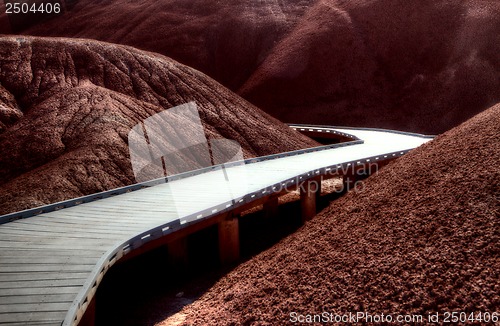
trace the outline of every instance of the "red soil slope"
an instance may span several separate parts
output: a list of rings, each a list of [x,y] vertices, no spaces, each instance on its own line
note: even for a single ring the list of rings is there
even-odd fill
[[[199,2],[194,0],[140,1],[113,0],[109,1],[79,1],[62,16],[26,29],[23,33],[32,35],[89,38],[132,46],[166,55],[204,72],[282,121],[289,122],[307,122],[391,128],[437,134],[450,129],[500,100],[500,38],[500,3],[496,0],[427,0],[419,1],[393,0],[310,0],[260,1],[248,0]]]
[[[101,1],[87,1],[81,0],[65,14],[49,22],[32,27],[22,33],[41,36],[61,36],[93,39],[132,46],[166,55],[203,72],[234,90],[240,87],[267,55],[270,50],[293,26],[313,0],[288,0],[282,1],[270,0],[262,1],[246,0],[218,1],[212,0],[200,2],[195,0],[175,0],[159,1],[145,0],[133,1],[123,0]]]
[[[0,158],[0,214],[32,207],[135,183],[130,161],[127,142],[128,133],[133,126],[158,112],[192,101],[196,103],[209,138],[228,138],[239,142],[246,157],[282,152],[317,145],[317,143],[296,132],[258,109],[203,74],[163,56],[138,50],[133,48],[94,41],[22,37],[0,37]]]
[[[500,312],[500,222],[499,218],[500,174],[498,168],[500,164],[500,103],[389,165],[367,181],[365,192],[352,192],[334,203],[301,229],[272,248],[239,266],[222,279],[199,300],[183,310],[186,324],[205,325],[247,325],[252,323],[266,325],[288,324],[291,312],[306,314],[328,312],[341,314],[350,312],[365,311],[374,314],[427,314],[433,312],[457,311],[474,312]]]
[[[500,2],[495,0],[471,1],[428,0],[422,1],[389,0],[320,0],[305,15],[295,28],[272,52],[238,93],[283,121],[318,122],[342,125],[375,126],[429,133],[441,133],[457,125],[500,100]]]

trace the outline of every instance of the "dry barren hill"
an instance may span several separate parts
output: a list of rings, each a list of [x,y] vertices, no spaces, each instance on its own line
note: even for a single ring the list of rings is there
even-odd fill
[[[0,214],[32,207],[135,183],[127,144],[129,131],[133,126],[158,112],[193,101],[197,105],[208,139],[227,138],[239,142],[246,157],[275,153],[302,148],[317,144],[277,121],[203,74],[163,56],[127,47],[94,41],[13,36],[0,38]]]
[[[366,190],[358,193],[352,192],[334,203],[301,229],[273,247],[239,266],[222,279],[197,301],[183,310],[186,324],[203,325],[247,325],[253,323],[261,325],[289,324],[291,312],[306,314],[329,312],[341,314],[360,311],[375,314],[423,314],[448,311],[483,312],[498,312],[500,307],[500,215],[499,195],[500,174],[498,168],[500,161],[500,103],[394,162],[366,181]]]
[[[267,55],[270,50],[293,26],[306,9],[315,0],[286,0],[282,1],[270,0],[261,1],[247,0],[220,1],[172,0],[160,1],[148,0],[130,1],[126,0],[94,1],[80,0],[63,15],[48,22],[34,26],[24,31],[25,34],[44,36],[59,36],[96,39],[109,42],[129,45],[150,51],[161,53],[201,71],[234,90],[240,87]]]
[[[153,1],[85,1],[75,2],[64,15],[24,30],[25,35],[81,37],[129,45],[164,54],[207,74],[282,121],[289,122],[307,122],[392,128],[435,134],[446,131],[499,101],[500,77],[500,3],[496,0],[429,0],[417,1],[395,0],[288,0],[284,1],[268,0],[207,1],[181,0]]]
[[[303,17],[294,29],[272,51],[265,61],[239,91],[242,96],[283,121],[320,122],[342,125],[374,126],[437,134],[445,131],[489,107],[500,100],[500,2],[493,0],[478,1],[474,0],[465,1],[431,0],[417,1],[395,0],[319,0]]]

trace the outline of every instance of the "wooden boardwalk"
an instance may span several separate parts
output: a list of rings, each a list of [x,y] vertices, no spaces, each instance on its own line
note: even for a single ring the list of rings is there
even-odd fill
[[[263,199],[296,189],[297,185],[320,176],[341,175],[347,168],[398,157],[428,141],[429,137],[381,130],[355,129],[307,126],[293,126],[299,130],[318,133],[341,133],[353,135],[362,140],[346,146],[322,149],[314,152],[299,152],[267,159],[259,159],[222,168],[115,196],[0,224],[0,324],[13,325],[74,325],[80,322],[85,312],[91,305],[96,290],[106,271],[118,260],[158,240],[197,225],[201,228],[212,223],[225,223],[233,211]]]

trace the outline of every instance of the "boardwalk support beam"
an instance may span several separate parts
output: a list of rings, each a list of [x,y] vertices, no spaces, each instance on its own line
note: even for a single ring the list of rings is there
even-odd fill
[[[318,177],[317,179],[316,177],[317,185],[316,194],[316,198],[317,202],[319,201],[321,197],[322,185],[323,177]]]
[[[316,214],[316,194],[320,186],[319,187],[320,180],[316,180],[308,180],[303,183],[300,188],[300,196],[302,216],[302,221],[305,222],[312,219]]]
[[[266,218],[274,217],[278,215],[279,197],[277,196],[272,196],[263,204],[264,214]]]
[[[240,256],[239,229],[239,223],[238,216],[231,216],[226,219],[218,223],[219,252],[220,259],[222,264],[228,264],[233,263],[239,260]]]
[[[355,171],[351,171],[343,175],[343,192],[347,192],[354,189],[357,179],[357,175]]]
[[[187,237],[186,236],[167,243],[169,262],[170,265],[174,267],[175,270],[181,273],[187,270],[189,262],[188,255]]]

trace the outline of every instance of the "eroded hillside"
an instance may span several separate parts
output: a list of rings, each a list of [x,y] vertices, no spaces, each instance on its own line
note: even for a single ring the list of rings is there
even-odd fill
[[[0,168],[0,212],[5,213],[118,187],[136,182],[131,167],[128,144],[128,133],[133,126],[158,112],[190,102],[196,103],[208,139],[225,138],[239,142],[246,157],[276,153],[316,145],[313,141],[293,131],[203,74],[166,57],[122,46],[94,41],[21,37],[1,37],[0,42]]]

